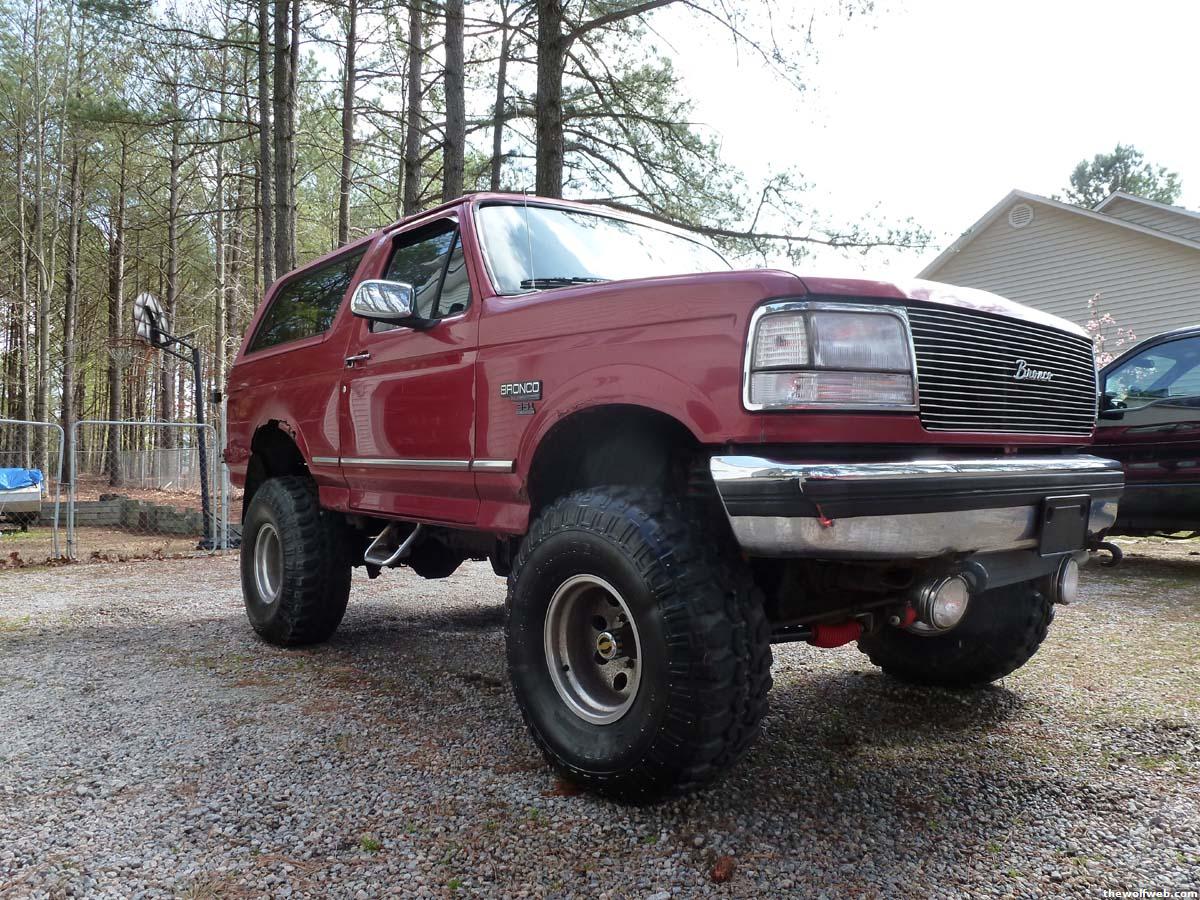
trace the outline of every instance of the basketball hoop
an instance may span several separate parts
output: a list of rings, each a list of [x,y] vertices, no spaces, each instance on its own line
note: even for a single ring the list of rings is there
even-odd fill
[[[158,299],[147,291],[137,296],[133,304],[134,333],[136,338],[156,348],[164,348],[173,342],[167,338],[169,323],[166,313]]]
[[[145,341],[138,337],[121,337],[112,339],[106,340],[106,348],[109,358],[113,360],[119,372],[125,372],[132,367],[136,375],[144,372],[148,369],[149,357],[153,348]]]

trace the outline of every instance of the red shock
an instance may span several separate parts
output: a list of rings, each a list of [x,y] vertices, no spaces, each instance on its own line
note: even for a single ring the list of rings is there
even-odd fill
[[[833,624],[817,624],[812,627],[812,635],[809,639],[809,643],[815,646],[823,648],[835,648],[857,640],[861,637],[864,628],[859,621],[851,620],[845,622]]]

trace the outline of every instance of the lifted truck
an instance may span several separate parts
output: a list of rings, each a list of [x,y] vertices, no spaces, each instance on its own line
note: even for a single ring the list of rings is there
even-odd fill
[[[1085,453],[1097,416],[1091,339],[1073,324],[985,293],[936,285],[808,278],[781,271],[732,269],[717,252],[681,232],[616,211],[554,200],[481,193],[411,217],[285,276],[268,290],[230,374],[228,462],[245,493],[242,582],[248,618],[262,638],[282,646],[326,640],[344,617],[354,565],[374,576],[402,565],[429,579],[449,576],[466,559],[486,559],[508,580],[507,657],[513,691],[534,740],[557,770],[585,786],[624,799],[646,799],[702,784],[743,756],[767,711],[772,643],[800,639],[825,648],[853,642],[888,674],[914,683],[961,687],[993,682],[1026,663],[1046,636],[1055,603],[1071,601],[1088,538],[1112,525],[1123,481],[1120,465]]]

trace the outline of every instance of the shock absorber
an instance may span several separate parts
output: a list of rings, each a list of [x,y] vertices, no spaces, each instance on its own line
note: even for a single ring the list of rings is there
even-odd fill
[[[823,648],[834,648],[858,640],[863,634],[863,624],[855,619],[839,623],[827,624],[816,624],[811,628],[812,633],[808,641],[812,645]]]

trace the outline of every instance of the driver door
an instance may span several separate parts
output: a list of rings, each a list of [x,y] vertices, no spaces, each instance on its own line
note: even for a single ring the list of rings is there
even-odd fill
[[[473,524],[480,507],[470,466],[474,421],[474,375],[478,328],[478,308],[465,259],[457,221],[450,217],[420,224],[394,236],[384,270],[371,276],[413,285],[415,314],[435,323],[421,330],[358,319],[352,323],[343,381],[341,426],[342,469],[348,488],[351,509],[405,518]]]

